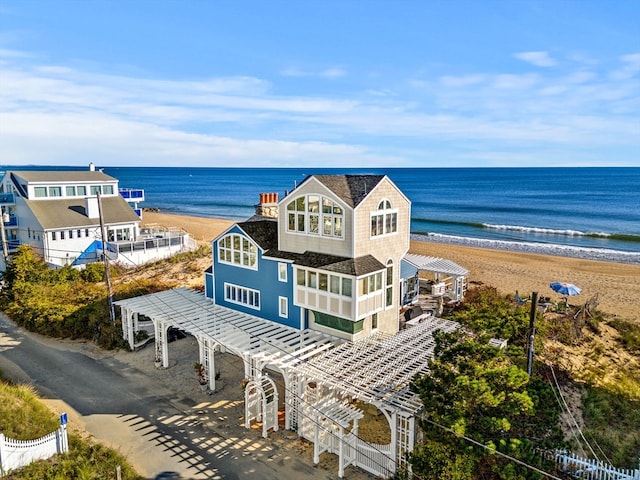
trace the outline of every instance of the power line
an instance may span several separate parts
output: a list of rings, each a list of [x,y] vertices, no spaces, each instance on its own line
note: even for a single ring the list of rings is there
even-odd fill
[[[473,444],[489,451],[493,454],[494,453],[529,469],[555,480],[562,480],[562,479],[540,469],[532,465],[530,465],[516,458],[499,451],[499,450],[491,448],[465,435],[461,435],[453,431],[452,429],[442,425],[427,418],[422,418],[422,420],[446,431]]]

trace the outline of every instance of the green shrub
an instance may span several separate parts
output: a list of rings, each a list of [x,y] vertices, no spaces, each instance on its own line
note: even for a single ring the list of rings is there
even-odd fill
[[[625,349],[633,353],[640,353],[640,325],[620,318],[616,318],[609,321],[609,325],[615,329],[620,334],[619,341]]]

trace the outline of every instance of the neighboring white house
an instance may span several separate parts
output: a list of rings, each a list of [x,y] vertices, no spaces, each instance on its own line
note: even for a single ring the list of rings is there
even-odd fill
[[[106,239],[107,251],[111,260],[128,265],[135,265],[168,256],[178,251],[191,247],[193,243],[185,232],[148,231],[140,228],[141,219],[119,190],[118,180],[94,168],[92,163],[88,170],[41,171],[37,170],[7,171],[0,180],[0,206],[2,217],[0,248],[3,254],[0,258],[0,270],[6,270],[6,260],[22,244],[30,245],[53,267],[68,265],[78,266],[102,260],[103,248],[102,217]],[[128,200],[136,203],[145,199],[142,189],[133,195],[131,190],[125,190]]]

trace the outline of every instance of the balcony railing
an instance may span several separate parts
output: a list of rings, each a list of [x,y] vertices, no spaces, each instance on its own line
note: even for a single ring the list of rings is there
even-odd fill
[[[14,227],[18,225],[18,220],[16,215],[11,214],[7,214],[5,213],[2,217],[5,227]]]
[[[6,205],[7,204],[15,204],[15,197],[14,193],[0,193],[0,204]]]
[[[137,201],[139,202],[144,201],[144,189],[136,189],[120,188],[119,191],[120,195],[127,201]]]

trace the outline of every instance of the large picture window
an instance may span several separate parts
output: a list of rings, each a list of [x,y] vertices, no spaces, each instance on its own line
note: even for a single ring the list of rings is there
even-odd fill
[[[384,200],[379,203],[377,211],[376,211],[371,214],[371,235],[372,237],[392,234],[397,232],[397,216],[398,214],[397,209],[393,209],[390,200]]]
[[[260,293],[259,291],[235,285],[228,283],[224,283],[224,299],[228,302],[246,306],[258,310],[260,309]]]
[[[218,262],[230,264],[253,269],[257,269],[257,248],[256,244],[247,238],[238,234],[229,234],[218,241]]]
[[[329,198],[319,195],[311,194],[298,197],[287,205],[287,230],[290,232],[305,233],[316,235],[343,238],[343,232],[344,210],[338,203]]]

